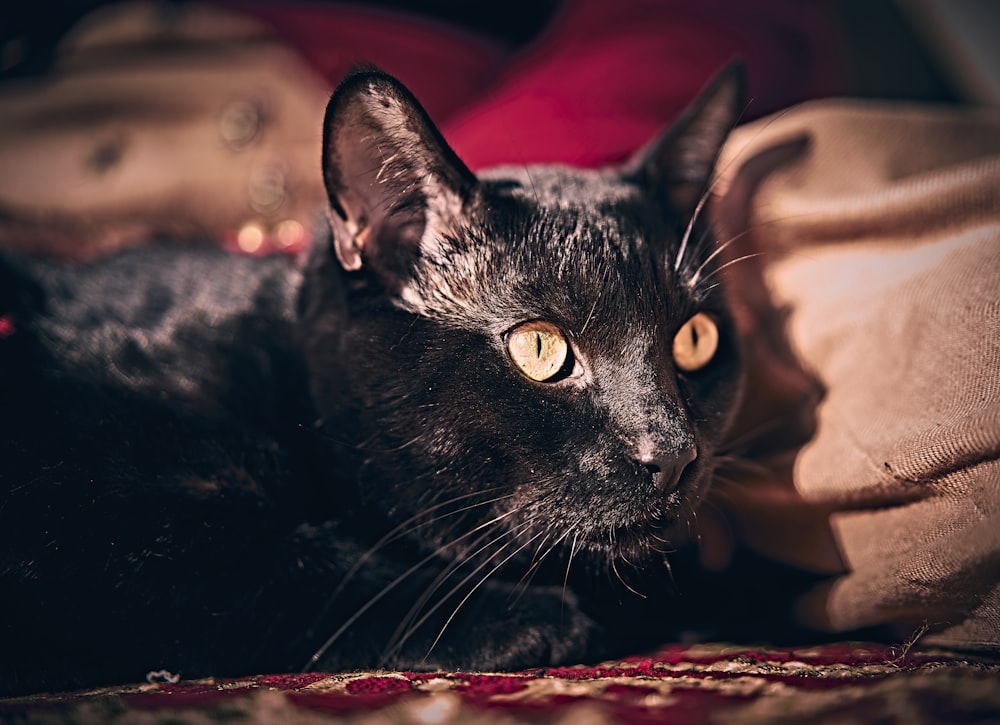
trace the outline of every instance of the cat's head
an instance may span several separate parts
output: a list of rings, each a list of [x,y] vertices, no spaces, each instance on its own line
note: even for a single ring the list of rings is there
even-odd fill
[[[742,70],[735,66],[720,74],[677,123],[623,166],[594,171],[555,166],[498,169],[476,176],[464,166],[411,94],[392,77],[371,69],[353,74],[334,92],[325,118],[323,167],[332,237],[312,249],[302,306],[313,390],[323,431],[346,468],[337,475],[395,523],[419,516],[418,535],[447,554],[463,555],[491,539],[530,551],[555,544],[607,554],[610,547],[634,555],[683,528],[711,478],[714,455],[737,403],[742,380],[737,340],[720,283],[718,246],[701,209],[718,152],[742,107]]]

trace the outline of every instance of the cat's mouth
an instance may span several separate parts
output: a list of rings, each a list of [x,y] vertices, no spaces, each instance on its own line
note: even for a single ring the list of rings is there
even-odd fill
[[[623,507],[627,517],[625,521],[616,521],[613,517],[609,520],[617,524],[614,535],[609,537],[620,541],[645,540],[651,537],[669,537],[669,542],[678,543],[689,536],[697,507],[706,494],[710,478],[707,468],[698,458],[692,456],[671,479],[665,482],[663,478],[670,475],[659,471],[652,474],[654,488],[644,496],[640,495],[631,505]],[[598,540],[609,538],[602,532],[595,532]]]

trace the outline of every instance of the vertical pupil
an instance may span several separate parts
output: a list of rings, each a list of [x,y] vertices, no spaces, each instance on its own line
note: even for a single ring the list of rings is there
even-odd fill
[[[697,349],[698,343],[698,333],[696,324],[692,323],[691,326],[691,332],[692,346]]]
[[[541,334],[537,333],[535,334],[536,340],[536,357],[541,359],[541,355],[543,344]]]

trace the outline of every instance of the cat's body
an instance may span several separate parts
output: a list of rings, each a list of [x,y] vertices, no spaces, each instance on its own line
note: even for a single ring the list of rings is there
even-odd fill
[[[737,402],[741,377],[738,347],[719,281],[714,241],[695,217],[719,147],[740,109],[738,73],[723,75],[673,131],[622,169],[579,171],[551,167],[494,172],[477,179],[461,165],[404,89],[376,71],[349,76],[330,102],[324,137],[324,173],[331,200],[331,233],[315,240],[303,265],[286,258],[249,259],[198,249],[143,249],[81,267],[0,257],[0,313],[6,325],[0,344],[0,691],[13,692],[138,678],[161,667],[189,676],[311,668],[456,666],[494,668],[541,665],[603,654],[673,624],[660,596],[670,587],[664,552],[685,531],[711,477],[714,455]]]

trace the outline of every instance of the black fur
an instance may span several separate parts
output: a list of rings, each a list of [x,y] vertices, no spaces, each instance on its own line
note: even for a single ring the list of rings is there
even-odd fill
[[[670,589],[663,550],[682,537],[711,477],[714,454],[738,399],[741,376],[738,348],[711,255],[716,243],[695,215],[720,145],[740,110],[742,85],[738,68],[721,75],[677,126],[624,167],[596,172],[547,167],[493,171],[478,179],[465,168],[406,89],[376,70],[354,74],[333,94],[324,128],[324,176],[330,193],[330,233],[314,241],[303,267],[283,258],[250,259],[197,249],[142,249],[83,266],[0,257],[0,316],[14,332],[0,339],[0,691],[7,693],[137,679],[162,667],[188,677],[316,668],[507,668],[569,662],[651,642],[678,624],[661,596]],[[583,374],[550,383],[534,383],[516,371],[505,353],[505,335],[515,324],[541,318],[566,331]],[[671,360],[672,339],[681,325],[697,311],[711,312],[721,328],[720,351],[704,370],[683,375]],[[644,444],[667,466],[694,446],[698,455],[667,492],[637,450]]]

